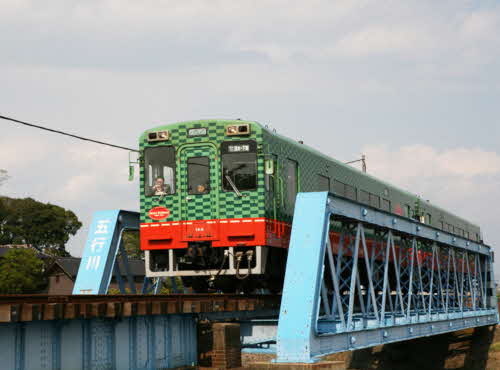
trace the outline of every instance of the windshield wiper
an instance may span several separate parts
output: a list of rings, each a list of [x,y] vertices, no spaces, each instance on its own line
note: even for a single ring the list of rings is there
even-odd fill
[[[233,189],[237,196],[242,197],[244,197],[243,196],[231,179],[229,176],[230,175],[225,175],[225,177]]]

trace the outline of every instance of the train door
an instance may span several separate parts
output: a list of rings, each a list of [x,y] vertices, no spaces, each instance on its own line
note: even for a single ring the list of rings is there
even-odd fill
[[[195,146],[182,149],[180,153],[180,180],[181,212],[182,220],[201,220],[214,219],[218,218],[217,198],[218,186],[217,166],[215,149],[210,146]]]

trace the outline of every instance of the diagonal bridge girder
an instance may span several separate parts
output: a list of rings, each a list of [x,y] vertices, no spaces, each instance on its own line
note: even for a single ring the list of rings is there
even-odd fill
[[[492,252],[489,246],[458,237],[417,221],[369,207],[325,192],[298,194],[296,203],[277,333],[277,362],[313,362],[323,355],[480,326],[497,324],[498,317],[492,261]]]

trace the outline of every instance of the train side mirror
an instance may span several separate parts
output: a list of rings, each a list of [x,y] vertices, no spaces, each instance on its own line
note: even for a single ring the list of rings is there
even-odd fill
[[[137,158],[138,159],[133,160],[132,157],[133,152],[131,150],[129,153],[129,176],[128,180],[131,181],[135,180],[134,179],[134,175],[135,171],[134,164],[140,164],[140,153]]]
[[[274,161],[269,159],[267,160],[265,160],[265,174],[268,175],[273,175],[274,173]]]

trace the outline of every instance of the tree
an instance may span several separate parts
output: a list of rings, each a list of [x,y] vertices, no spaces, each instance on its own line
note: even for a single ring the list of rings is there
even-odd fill
[[[139,232],[135,231],[126,231],[123,235],[123,241],[124,249],[126,250],[128,258],[137,259],[144,259],[144,252],[140,248]]]
[[[61,207],[48,203],[47,204],[39,202],[31,198],[17,199],[2,197],[0,199],[0,244],[30,244],[42,252],[55,256],[69,256],[69,254],[65,249],[65,245],[71,235],[75,235],[82,225],[74,213]]]
[[[12,294],[33,293],[44,287],[45,281],[43,274],[43,270],[44,264],[35,251],[31,249],[10,249],[0,261],[0,294]]]

